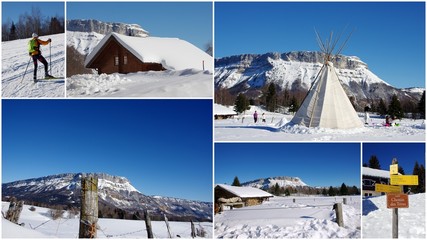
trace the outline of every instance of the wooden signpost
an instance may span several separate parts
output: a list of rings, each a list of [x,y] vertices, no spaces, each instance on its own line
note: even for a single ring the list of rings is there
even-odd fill
[[[393,159],[390,168],[390,185],[380,184],[375,184],[375,192],[383,192],[387,193],[387,207],[392,209],[392,238],[398,238],[398,208],[409,208],[409,200],[408,195],[402,192],[402,186],[407,185],[418,185],[418,175],[399,175],[398,170],[398,166],[397,159]]]
[[[375,191],[377,192],[394,193],[400,193],[402,192],[402,188],[401,186],[397,186],[381,184],[375,184]]]

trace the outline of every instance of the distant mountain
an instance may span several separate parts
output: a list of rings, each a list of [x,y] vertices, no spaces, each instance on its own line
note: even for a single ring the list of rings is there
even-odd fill
[[[250,95],[255,96],[259,96],[263,87],[271,83],[273,83],[281,89],[287,89],[291,91],[306,91],[310,88],[313,81],[323,65],[324,54],[320,52],[300,51],[280,53],[252,54],[245,54],[220,58],[215,60],[215,88],[227,88],[234,94],[241,92],[245,92]],[[355,56],[348,56],[338,55],[333,62],[337,70],[337,73],[348,96],[354,97],[357,103],[364,103],[383,98],[387,103],[392,95],[396,93],[400,100],[409,100],[413,102],[418,102],[424,89],[419,89],[419,91],[407,91],[407,89],[399,89],[392,86],[377,76],[369,70],[368,65]]]
[[[91,174],[98,178],[98,195],[100,204],[107,207],[120,209],[132,214],[137,211],[141,212],[145,209],[149,209],[153,216],[162,216],[164,212],[170,219],[181,220],[187,220],[191,219],[201,221],[212,221],[212,203],[187,200],[170,197],[152,196],[145,195],[133,187],[129,181],[124,177],[114,176],[102,173]],[[18,181],[2,184],[2,200],[11,197],[15,197],[21,200],[44,204],[50,206],[58,205],[79,207],[80,203],[81,179],[84,173],[68,173]]]
[[[276,177],[262,178],[247,182],[242,183],[241,185],[244,186],[258,188],[263,189],[265,190],[275,186],[277,182],[280,188],[281,187],[285,187],[283,188],[290,187],[308,187],[308,185],[303,182],[300,178],[296,177],[279,176],[281,177]]]
[[[92,19],[84,20],[86,19],[74,19],[72,20],[67,20],[67,31],[88,32],[93,32],[105,35],[109,33],[114,32],[125,35],[132,36],[141,37],[145,37],[149,36],[149,32],[143,29],[140,25],[136,24],[131,24],[111,22],[104,22]]]

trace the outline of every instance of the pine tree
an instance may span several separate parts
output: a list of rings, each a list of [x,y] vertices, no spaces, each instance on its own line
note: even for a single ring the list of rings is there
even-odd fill
[[[331,196],[335,196],[336,194],[334,189],[331,185],[328,191],[328,195]]]
[[[297,111],[299,108],[299,104],[297,98],[294,96],[292,96],[292,97],[289,108],[289,112],[293,113]]]
[[[277,109],[277,101],[276,88],[274,83],[270,83],[266,96],[266,107],[268,111],[273,112]]]
[[[380,98],[380,101],[377,108],[377,111],[379,115],[386,115],[387,113],[387,108],[385,103],[382,98],[381,100]]]
[[[9,39],[9,40],[13,40],[17,39],[16,31],[16,27],[13,21],[12,22],[10,30]]]
[[[285,190],[285,196],[290,196],[290,192],[288,188]]]
[[[322,193],[323,196],[327,196],[328,194],[326,188],[323,188]]]
[[[405,175],[405,173],[403,168],[400,164],[398,167],[398,173],[403,174],[401,175]]]
[[[396,94],[395,93],[392,97],[391,101],[388,108],[388,114],[393,117],[400,119],[404,117],[403,108],[402,110],[401,104]]]
[[[412,192],[417,193],[421,193],[425,192],[425,170],[424,165],[420,164],[419,166],[418,161],[416,161],[413,170],[413,175],[417,175],[418,177],[418,185],[413,187],[412,188]]]
[[[249,109],[249,102],[245,95],[241,93],[236,97],[234,109],[236,112],[241,113]]]
[[[425,91],[424,91],[420,100],[417,107],[420,114],[420,117],[423,119],[425,119]]]
[[[237,176],[236,175],[233,181],[232,186],[241,186],[240,182]]]
[[[346,183],[342,183],[342,184],[339,190],[340,195],[348,195],[348,189],[346,185],[344,184]]]
[[[368,167],[368,164],[367,163],[363,163],[363,167]]]
[[[369,160],[369,168],[377,169],[381,169],[381,167],[378,159],[376,155],[372,155]]]
[[[276,183],[274,187],[274,191],[273,189],[274,193],[273,194],[277,196],[280,196],[280,187],[276,181]]]

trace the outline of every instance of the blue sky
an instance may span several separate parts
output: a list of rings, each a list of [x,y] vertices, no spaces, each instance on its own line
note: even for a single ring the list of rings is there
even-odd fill
[[[309,2],[283,2],[257,3],[239,2],[235,3],[217,2],[215,6],[215,58],[246,53],[286,52],[303,50],[316,51],[320,49],[317,43],[314,28],[325,39],[332,30],[337,35],[347,27],[346,36],[354,29],[353,34],[341,54],[360,57],[377,76],[396,87],[425,87],[425,2],[407,2],[325,2],[321,3]]]
[[[372,155],[376,155],[380,163],[381,169],[388,170],[393,158],[397,158],[399,166],[402,166],[404,170],[406,175],[411,175],[416,161],[420,164],[422,164],[425,166],[425,143],[363,143],[363,163],[369,163],[369,160]]]
[[[261,178],[280,176],[300,177],[305,183],[311,186],[339,186],[343,183],[353,186],[353,185],[360,186],[360,171],[361,167],[360,154],[360,143],[215,143],[215,184],[231,184],[235,176],[239,177],[240,183]]]
[[[144,29],[149,32],[151,36],[162,37],[176,37],[187,41],[193,44],[202,50],[206,50],[207,44],[212,43],[212,2],[67,2],[67,19],[94,19],[106,22],[118,22],[139,24]]]
[[[37,2],[31,1],[33,2],[2,2],[2,22],[5,23],[9,19],[15,23],[19,20],[19,16],[25,13],[31,14],[33,7],[39,8],[43,16],[48,17],[52,17],[56,16],[64,18],[64,2]]]
[[[127,177],[136,188],[145,194],[176,197],[194,200],[212,201],[212,100],[2,100],[2,181],[6,182],[63,173],[92,172],[100,172]]]

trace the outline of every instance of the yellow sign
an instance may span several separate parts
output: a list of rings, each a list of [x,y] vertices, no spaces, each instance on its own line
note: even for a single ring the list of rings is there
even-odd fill
[[[398,164],[393,164],[391,165],[390,166],[390,173],[391,175],[395,175],[398,174]]]
[[[418,175],[390,175],[390,184],[393,185],[418,185]]]
[[[375,191],[377,192],[394,193],[401,193],[402,191],[402,187],[400,186],[396,186],[381,184],[375,184]]]

